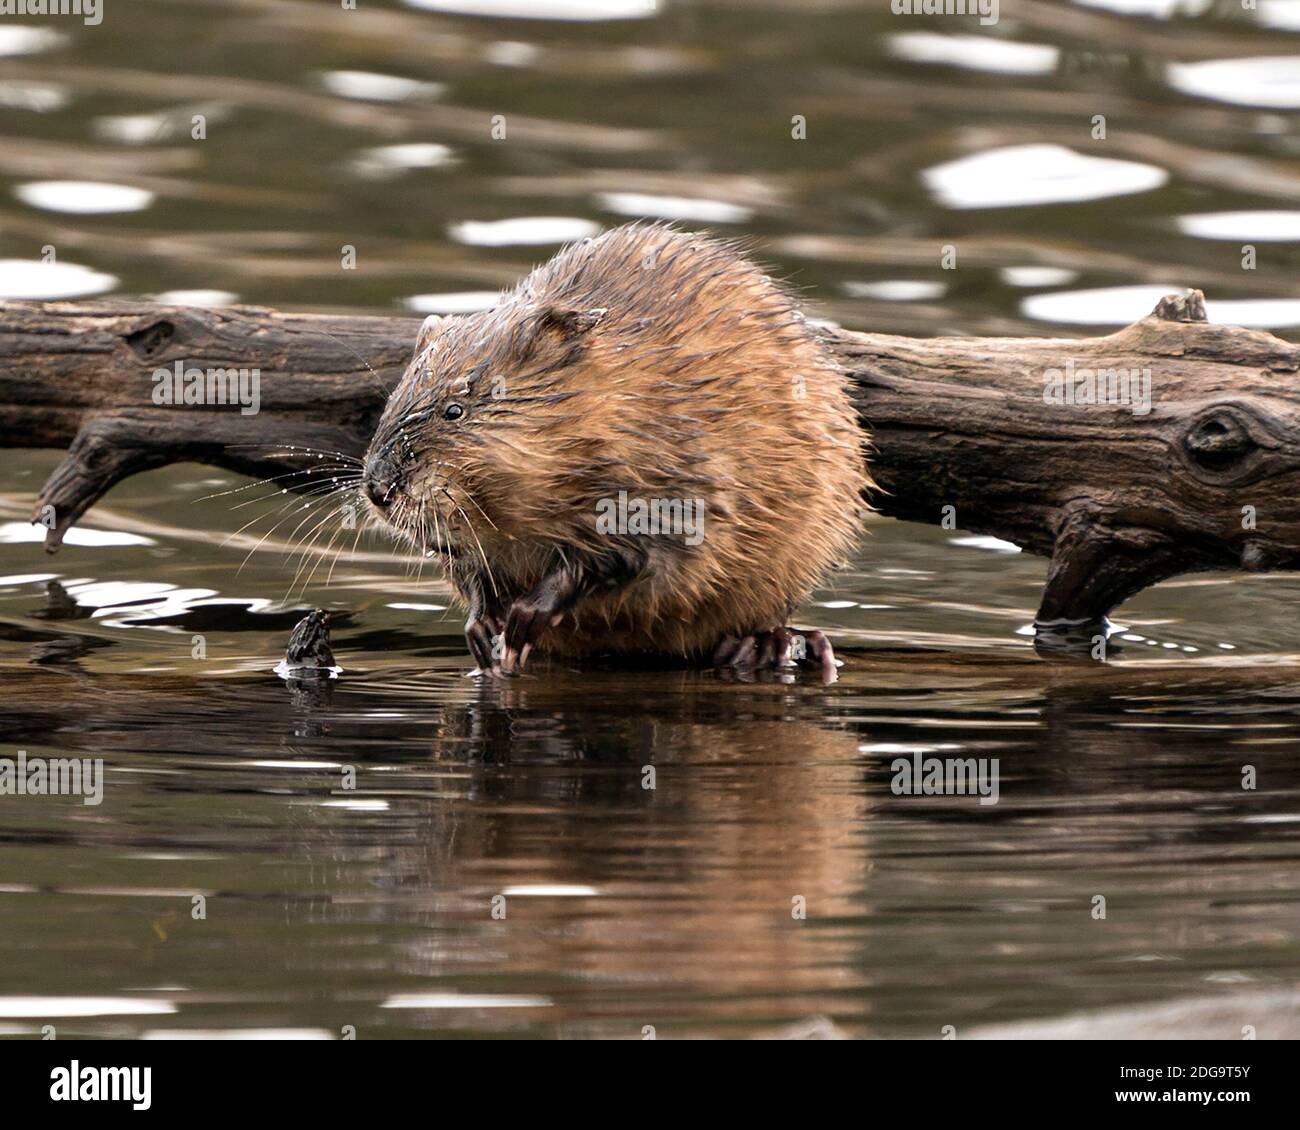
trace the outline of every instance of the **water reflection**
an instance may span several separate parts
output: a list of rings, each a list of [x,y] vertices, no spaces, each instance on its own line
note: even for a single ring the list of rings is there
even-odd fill
[[[924,183],[947,207],[959,209],[1032,205],[1092,200],[1113,196],[1150,191],[1166,183],[1167,173],[1162,169],[1142,163],[1087,156],[1058,145],[1033,144],[1001,148],[969,156],[922,171]]]
[[[1205,239],[1262,242],[1300,242],[1300,211],[1274,211],[1209,213],[1180,216],[1176,221],[1180,230],[1189,235]]]
[[[66,38],[58,32],[52,29],[33,26],[0,26],[0,56],[32,54],[53,49],[61,46],[66,42]]]
[[[449,226],[448,233],[455,241],[470,245],[488,247],[499,247],[515,245],[557,245],[595,236],[601,231],[600,225],[586,220],[568,217],[517,217],[498,221],[462,221]]]
[[[14,193],[20,201],[36,208],[75,214],[94,214],[142,211],[153,203],[155,196],[152,192],[130,186],[84,181],[41,181],[15,185]]]
[[[659,0],[404,0],[412,7],[430,11],[479,16],[515,19],[590,20],[606,20],[651,17],[659,8]]]
[[[59,848],[42,843],[59,811],[5,803],[6,859],[26,861],[27,886],[0,894],[20,943],[53,914],[93,914],[112,953],[116,983],[155,1003],[163,983],[179,1029],[212,1028],[234,1008],[249,1028],[284,1024],[406,1032],[488,1031],[636,1036],[649,1023],[664,1036],[747,1032],[825,1014],[849,1034],[937,1035],[940,1024],[1065,1014],[1081,1002],[1071,976],[1088,970],[1094,1007],[1230,988],[1224,969],[1294,967],[1295,825],[1259,820],[1285,816],[1300,787],[1295,763],[1300,680],[1287,673],[1100,673],[1090,668],[858,651],[834,689],[725,684],[697,675],[567,675],[562,669],[525,682],[467,682],[445,667],[340,683],[332,700],[285,712],[283,698],[264,679],[180,681],[161,675],[80,682],[92,729],[63,714],[52,682],[33,672],[12,687],[8,709],[18,742],[54,732],[69,749],[95,748],[109,763],[104,803],[95,822],[66,826]],[[893,796],[891,760],[916,749],[1001,759],[1001,802],[986,808],[971,798]],[[224,909],[200,927],[175,914],[159,944],[149,925],[207,885]],[[104,973],[79,937],[51,939],[68,968],[68,992]],[[1116,912],[1103,924],[1090,923],[1090,898],[1106,891]],[[1269,781],[1268,795],[1241,790],[1243,762]],[[39,968],[40,953],[17,944],[16,975]],[[355,789],[342,788],[341,767],[355,768]],[[87,1019],[75,1030],[107,1032]]]
[[[1300,107],[1300,57],[1290,55],[1253,58],[1213,60],[1195,63],[1173,63],[1168,66],[1169,85],[1185,93],[1236,105],[1284,109]]]
[[[0,298],[53,300],[86,297],[110,291],[119,285],[116,277],[73,263],[0,259]]]
[[[927,32],[904,32],[888,36],[887,42],[891,52],[907,60],[925,63],[937,63],[995,73],[1016,74],[1050,74],[1056,70],[1060,56],[1059,49],[1049,45],[998,40],[967,35],[944,35]]]

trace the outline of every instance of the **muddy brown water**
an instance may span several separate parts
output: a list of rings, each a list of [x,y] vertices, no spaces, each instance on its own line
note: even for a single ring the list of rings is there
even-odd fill
[[[1119,612],[1124,648],[1105,665],[1036,656],[1028,631],[1045,564],[987,538],[871,520],[860,552],[799,615],[831,631],[846,665],[836,686],[729,681],[695,671],[543,668],[505,684],[468,679],[458,611],[440,581],[375,539],[334,560],[288,549],[297,513],[256,553],[248,549],[297,503],[210,469],[183,464],[120,485],[54,558],[43,555],[25,514],[58,453],[5,451],[0,479],[0,756],[103,758],[104,800],[0,795],[0,1035],[126,1036],[187,1033],[643,1037],[767,1034],[823,1017],[850,1035],[923,1037],[1141,1008],[1187,1008],[1191,1033],[1233,1037],[1300,982],[1300,659],[1293,578],[1197,576],[1159,586]],[[58,20],[0,23],[0,291],[11,296],[161,295],[357,313],[469,309],[571,236],[647,213],[750,237],[819,313],[850,326],[916,333],[1097,333],[1144,312],[1162,286],[1203,286],[1216,316],[1290,333],[1300,320],[1297,5],[1261,1],[1258,15],[1171,4],[1002,3],[1000,24],[890,16],[887,3],[629,3],[625,19],[509,19],[510,3],[370,4],[350,15],[287,1],[110,4],[96,29]],[[892,761],[914,754],[998,759],[999,799],[893,794]],[[341,677],[325,687],[288,684],[273,672],[293,623],[311,606],[333,608]],[[56,247],[56,274],[31,275],[45,245]],[[601,4],[524,5],[577,16]],[[1257,246],[1257,269],[1241,270],[1242,244]]]

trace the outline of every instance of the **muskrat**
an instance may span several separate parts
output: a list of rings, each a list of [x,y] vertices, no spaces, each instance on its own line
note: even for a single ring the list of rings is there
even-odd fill
[[[520,282],[494,308],[467,316],[427,318],[413,360],[390,397],[365,460],[364,489],[377,514],[427,555],[438,555],[467,605],[466,641],[480,670],[512,673],[535,651],[561,657],[643,653],[712,659],[714,666],[743,669],[810,663],[831,678],[837,664],[822,632],[795,633],[785,625],[796,607],[855,542],[864,490],[873,486],[866,469],[865,441],[842,376],[786,292],[732,244],[659,224],[631,224],[567,247]]]

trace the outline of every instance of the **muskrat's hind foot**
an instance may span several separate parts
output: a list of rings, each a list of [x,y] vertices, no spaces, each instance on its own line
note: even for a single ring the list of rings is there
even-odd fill
[[[820,672],[823,682],[828,684],[836,681],[838,664],[829,641],[820,630],[802,632],[783,626],[741,637],[725,636],[715,651],[712,660],[714,668],[745,673],[757,671],[787,671],[802,667]]]

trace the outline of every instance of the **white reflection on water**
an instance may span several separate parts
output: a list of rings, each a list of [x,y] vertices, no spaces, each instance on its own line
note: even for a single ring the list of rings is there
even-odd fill
[[[1098,8],[1126,15],[1143,16],[1158,18],[1168,18],[1176,13],[1182,15],[1193,15],[1208,9],[1213,0],[1075,0],[1080,6]]]
[[[947,539],[949,543],[956,546],[982,549],[1005,553],[1022,553],[1021,547],[1013,543],[992,536],[982,535],[974,535]]]
[[[87,1017],[121,1015],[163,1015],[177,1012],[177,1006],[169,1001],[144,1000],[121,997],[80,997],[36,996],[0,996],[0,1016],[11,1018]]]
[[[407,993],[390,995],[379,1006],[386,1009],[454,1009],[550,1007],[553,1003],[549,997],[533,995],[479,994],[451,992],[435,992],[431,993]]]
[[[66,37],[53,30],[39,27],[7,25],[0,27],[0,56],[13,56],[37,53],[59,47],[66,41]]]
[[[77,526],[65,533],[64,543],[70,545],[99,547],[156,544],[152,539],[124,532],[103,530]],[[46,531],[42,525],[23,522],[0,523],[0,544],[25,544],[43,542]]]
[[[597,235],[601,229],[600,225],[588,220],[571,217],[517,217],[496,221],[462,221],[448,226],[449,235],[458,242],[474,246],[495,247],[522,245],[546,245],[563,243]]]
[[[1125,325],[1150,314],[1160,299],[1168,295],[1181,293],[1184,287],[1172,286],[1127,286],[1031,295],[1021,302],[1021,311],[1024,316],[1038,321],[1085,325]],[[1211,322],[1266,329],[1300,326],[1300,299],[1244,299],[1240,300],[1206,300],[1207,317]]]
[[[1300,108],[1300,56],[1269,56],[1265,57],[1215,60],[1183,64],[1174,62],[1168,65],[1167,78],[1170,85],[1181,92],[1230,104],[1274,108]]]
[[[32,82],[21,80],[0,81],[0,107],[27,110],[40,113],[59,110],[67,104],[69,97],[66,87],[52,83]]]
[[[501,893],[508,897],[590,897],[598,895],[597,889],[593,886],[577,884],[530,884],[507,887]]]
[[[423,10],[452,14],[502,18],[572,20],[580,21],[643,18],[655,15],[660,6],[659,0],[403,0],[408,6]]]
[[[351,167],[358,175],[377,179],[396,175],[409,170],[449,167],[457,163],[455,151],[448,146],[436,143],[407,143],[372,148],[363,151],[352,158]]]
[[[1021,304],[1021,312],[1026,317],[1042,321],[1095,325],[1131,323],[1149,314],[1163,297],[1181,293],[1184,288],[1171,284],[1123,286],[1041,294],[1026,297]]]
[[[1169,176],[1164,169],[1143,163],[1087,156],[1055,144],[1026,144],[990,150],[926,169],[920,174],[928,189],[946,206],[957,209],[1018,206],[1083,201],[1148,191],[1164,184]]]
[[[92,129],[96,136],[119,143],[133,145],[145,145],[175,138],[190,140],[194,115],[202,113],[208,125],[228,119],[230,110],[217,104],[204,104],[190,107],[178,107],[153,113],[122,115],[109,115],[93,119]]]
[[[14,193],[23,203],[46,210],[74,214],[102,214],[140,211],[150,206],[156,198],[153,192],[132,186],[86,181],[35,181],[15,186]]]
[[[361,101],[398,102],[419,98],[436,98],[445,91],[445,84],[426,82],[402,77],[362,71],[340,70],[323,73],[321,80],[326,89],[337,96]]]
[[[1289,328],[1300,326],[1300,299],[1250,299],[1246,300],[1223,300],[1207,301],[1206,307],[1208,316],[1211,321],[1252,328]]]
[[[541,52],[535,45],[519,41],[503,41],[490,43],[484,50],[483,58],[485,62],[499,66],[520,67],[531,65],[540,57]]]
[[[294,1040],[335,1040],[335,1035],[327,1030],[311,1028],[248,1028],[244,1029],[153,1029],[147,1031],[139,1038],[152,1041],[167,1040],[271,1040],[275,1041]]]
[[[472,291],[470,292],[451,292],[440,294],[427,294],[411,296],[403,300],[403,305],[414,312],[424,314],[463,314],[488,309],[496,305],[500,297],[500,291]]]
[[[125,616],[135,626],[148,627],[147,620],[170,619],[207,603],[220,605],[225,602],[210,599],[217,595],[215,590],[204,588],[182,588],[171,584],[155,582],[93,581],[67,585],[67,590],[79,605],[95,609],[95,616]],[[105,620],[108,625],[115,626],[121,622]]]
[[[1049,45],[1020,43],[971,35],[946,35],[930,32],[902,32],[886,36],[887,48],[895,55],[910,61],[944,64],[966,69],[1009,74],[1045,74],[1055,71],[1059,57],[1059,49]]]
[[[753,209],[720,201],[696,198],[621,192],[606,192],[597,195],[597,204],[601,209],[620,215],[636,217],[650,217],[673,220],[689,220],[710,223],[736,223],[748,221],[753,215]]]
[[[139,145],[161,140],[168,135],[172,119],[167,112],[149,114],[105,116],[94,120],[91,128],[97,136],[124,143]]]
[[[1002,268],[999,273],[1003,281],[1010,286],[1026,288],[1067,285],[1078,277],[1078,272],[1073,270],[1048,266],[1027,265]]]
[[[213,289],[191,289],[166,291],[153,296],[155,301],[162,304],[214,307],[230,305],[237,302],[239,297],[235,292]]]
[[[1300,0],[1257,0],[1257,20],[1265,26],[1288,31],[1300,31]]]
[[[940,298],[946,292],[946,286],[942,283],[935,281],[903,279],[866,282],[849,280],[843,283],[843,290],[850,296],[888,301],[916,301]]]
[[[81,265],[63,262],[44,263],[37,261],[7,259],[0,261],[0,298],[9,299],[52,300],[90,296],[106,292],[117,286],[118,278]]]
[[[1300,211],[1245,211],[1195,214],[1176,217],[1177,226],[1185,234],[1199,238],[1225,240],[1248,240],[1260,242],[1290,242],[1300,240]]]

